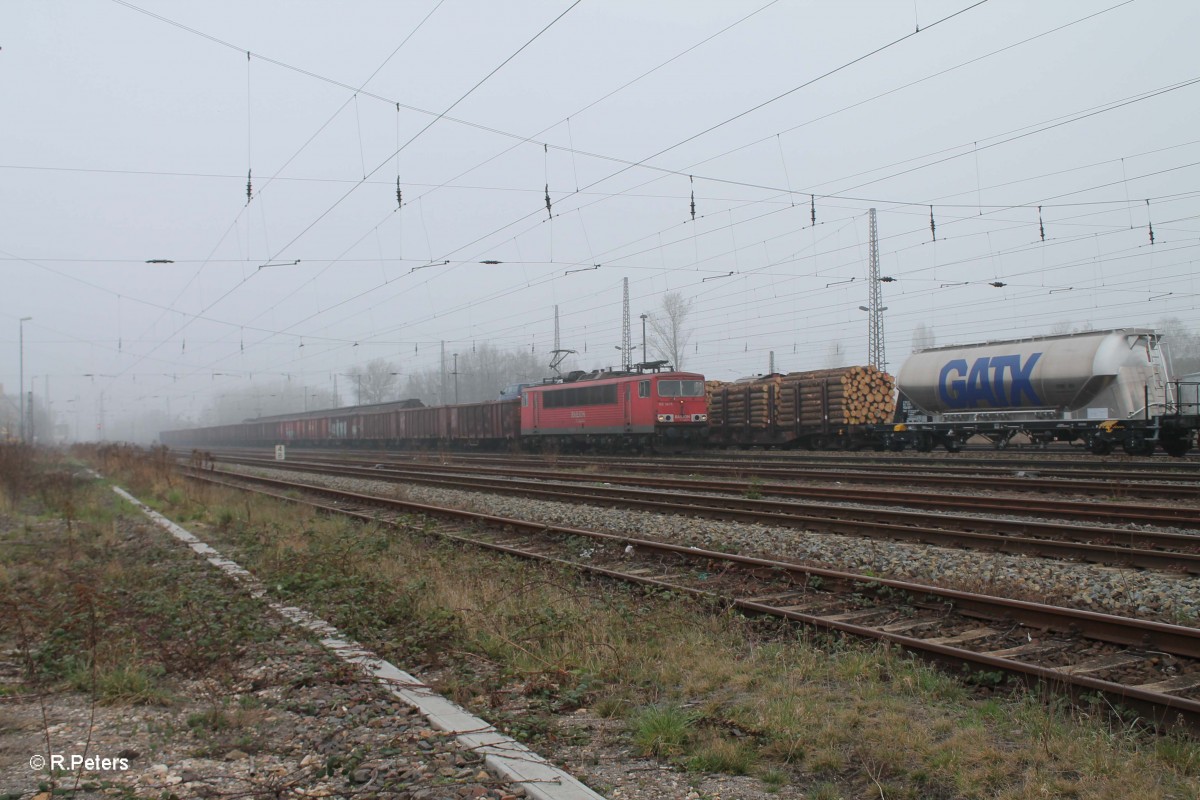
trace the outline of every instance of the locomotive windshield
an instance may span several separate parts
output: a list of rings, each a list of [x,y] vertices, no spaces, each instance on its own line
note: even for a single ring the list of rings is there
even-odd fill
[[[694,380],[659,380],[658,385],[658,397],[700,397],[704,395],[704,386],[702,381]]]

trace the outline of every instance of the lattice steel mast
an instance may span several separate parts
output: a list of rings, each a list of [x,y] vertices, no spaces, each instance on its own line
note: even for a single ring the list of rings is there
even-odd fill
[[[556,304],[554,307],[554,348],[552,351],[552,359],[549,366],[553,370],[555,374],[561,377],[561,373],[559,367],[563,361],[567,356],[576,352],[575,350],[561,348],[559,318],[559,308]]]
[[[631,360],[632,346],[630,315],[629,289],[628,278],[623,278],[623,311],[622,334],[622,343],[621,347],[623,362],[623,366],[626,371],[632,371],[632,364]]]
[[[881,371],[886,371],[886,362],[883,319],[882,312],[886,309],[882,304],[879,268],[879,252],[876,210],[872,207],[869,211],[869,317],[868,363]]]

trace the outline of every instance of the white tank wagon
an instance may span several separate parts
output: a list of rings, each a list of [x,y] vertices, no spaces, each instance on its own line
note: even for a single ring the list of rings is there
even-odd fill
[[[1156,332],[1148,329],[1119,329],[928,349],[910,357],[898,374],[899,422],[890,443],[894,448],[909,445],[925,450],[939,444],[956,451],[970,436],[981,435],[1002,446],[1020,432],[1039,442],[1083,440],[1095,453],[1108,453],[1118,444],[1131,454],[1150,454],[1158,444],[1171,455],[1183,455],[1194,443],[1198,408],[1184,401],[1196,386],[1172,380],[1166,347]]]

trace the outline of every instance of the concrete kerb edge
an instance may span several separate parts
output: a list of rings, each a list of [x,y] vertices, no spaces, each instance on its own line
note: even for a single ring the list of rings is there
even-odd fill
[[[362,666],[398,699],[421,713],[433,728],[454,735],[460,745],[482,755],[487,766],[506,780],[523,786],[528,796],[537,800],[606,800],[603,796],[587,787],[570,774],[556,767],[520,743],[500,733],[487,722],[437,694],[409,674],[341,635],[337,629],[304,609],[280,604],[268,599],[265,587],[248,571],[185,529],[149,507],[120,487],[114,486],[113,491],[138,508],[158,525],[221,571],[243,584],[251,595],[266,602],[271,609],[288,621],[318,635],[323,646],[343,661]]]

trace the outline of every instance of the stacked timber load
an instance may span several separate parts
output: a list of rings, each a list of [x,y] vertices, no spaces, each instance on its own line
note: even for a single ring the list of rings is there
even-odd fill
[[[809,428],[825,425],[872,424],[886,422],[894,412],[894,378],[870,365],[765,376],[732,382],[706,381],[709,419],[712,425],[763,429],[776,425]]]
[[[805,427],[827,421],[832,424],[875,424],[887,421],[894,411],[894,378],[872,366],[856,366],[833,369],[793,373],[783,376],[784,391],[779,393],[777,416],[782,421],[786,420],[789,424],[796,420]]]
[[[765,428],[771,423],[774,411],[774,394],[771,390],[778,378],[774,376],[768,379],[758,378],[729,382],[709,381],[709,418],[713,424],[740,427]]]

